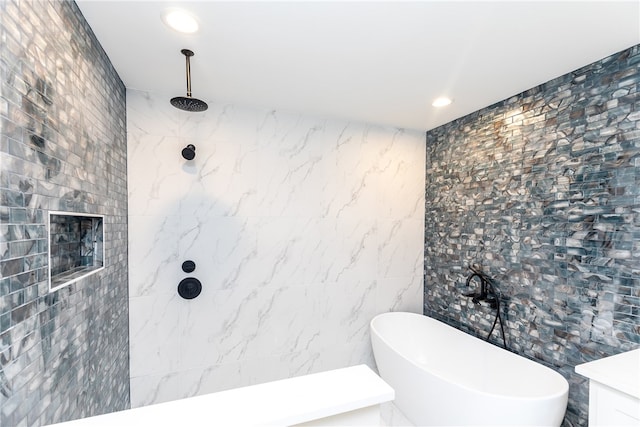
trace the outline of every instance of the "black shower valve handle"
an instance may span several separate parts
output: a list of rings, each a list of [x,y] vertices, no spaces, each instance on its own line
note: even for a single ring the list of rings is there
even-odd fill
[[[183,262],[181,266],[182,270],[186,273],[190,273],[194,271],[196,267],[196,265],[194,261],[190,260],[187,260]]]

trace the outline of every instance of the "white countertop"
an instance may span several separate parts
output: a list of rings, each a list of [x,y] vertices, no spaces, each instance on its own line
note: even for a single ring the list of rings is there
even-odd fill
[[[165,425],[184,426],[221,425],[227,426],[240,425],[277,425],[281,426],[297,424],[379,404],[393,400],[395,396],[394,390],[364,364],[350,367],[219,392],[82,419],[56,425],[68,427],[107,426],[161,426]]]
[[[637,349],[598,360],[578,365],[574,368],[577,373],[607,386],[625,393],[634,397],[640,399],[640,349]]]

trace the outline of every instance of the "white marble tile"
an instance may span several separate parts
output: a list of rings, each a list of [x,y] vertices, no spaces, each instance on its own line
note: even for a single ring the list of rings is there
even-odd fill
[[[332,218],[358,220],[375,218],[378,204],[380,176],[375,165],[360,164],[356,165],[356,169],[339,169],[329,179],[330,181],[323,195],[325,211],[325,216]]]
[[[292,160],[269,153],[265,154],[261,152],[259,156],[259,165],[272,164],[271,168],[263,170],[257,185],[257,211],[260,215],[296,218],[321,217],[327,209],[323,196],[326,192],[333,172],[326,157],[318,156],[309,157],[305,156]]]
[[[180,384],[180,374],[175,372],[158,375],[149,375],[131,378],[131,385],[130,389],[131,399],[131,408],[133,408],[180,399],[181,397],[179,388]]]
[[[128,177],[129,213],[135,215],[178,215],[180,206],[179,201],[192,181],[189,168],[191,167],[181,155],[181,150],[187,145],[177,137],[167,137],[151,135],[143,135],[137,139],[133,138],[129,140],[128,149]]]
[[[323,195],[327,207],[326,216],[332,218],[365,219],[378,217],[377,211],[380,185],[379,153],[387,141],[371,138],[370,133],[371,127],[362,125],[346,123],[338,134],[334,147],[336,163],[335,171],[329,179],[328,191]]]
[[[180,234],[179,228],[180,218],[171,216],[164,217],[160,216],[147,216],[129,215],[129,248],[128,252],[129,264],[129,296],[134,297],[153,294],[160,292],[166,292],[167,283],[178,283],[181,272],[178,246]]]
[[[404,426],[413,427],[416,425],[409,421],[406,417],[392,402],[387,402],[380,405],[381,425],[387,427],[397,427]]]
[[[234,217],[197,217],[193,215],[184,215],[180,218],[179,247],[180,258],[184,260],[190,259],[196,263],[196,269],[193,274],[201,279],[206,286],[214,290],[230,289],[242,283],[259,283],[259,277],[255,277],[255,271],[259,270],[258,263],[256,221],[250,218]]]
[[[259,122],[262,111],[250,108],[240,108],[234,105],[221,103],[214,100],[205,100],[209,106],[207,111],[197,114],[177,110],[180,114],[179,135],[199,141],[202,146],[212,141],[225,141],[245,147],[253,146],[257,143]]]
[[[264,110],[259,113],[257,130],[258,134],[258,148],[270,150],[287,159],[293,159],[300,155],[313,156],[320,155],[326,151],[326,141],[325,134],[327,126],[327,120],[319,118],[310,117],[298,114],[286,113],[275,110]]]
[[[287,360],[280,356],[269,356],[245,360],[242,363],[240,376],[242,382],[248,385],[260,384],[267,382],[274,381],[291,377],[289,370],[290,365]]]
[[[378,279],[377,297],[377,311],[380,313],[391,311],[400,311],[417,313],[421,314],[423,311],[423,275],[417,275],[412,277],[386,278],[382,278]]]
[[[375,370],[375,363],[369,337],[359,341],[354,341],[346,343],[337,343],[332,347],[324,351],[322,355],[322,370],[336,369],[340,367],[353,366],[361,364],[365,364]]]
[[[255,214],[256,210],[258,171],[256,150],[236,143],[232,141],[211,141],[200,142],[190,139],[184,143],[192,143],[196,148],[196,156],[192,161],[186,162],[184,170],[189,175],[187,184],[181,191],[179,198],[179,208],[182,215],[193,215],[202,218],[233,216],[250,216]]]
[[[179,371],[180,380],[179,393],[182,398],[192,397],[203,394],[217,392],[248,385],[240,381],[242,369],[242,364],[238,362],[236,363],[221,364]]]
[[[235,286],[231,289],[220,291],[207,291],[203,285],[203,292],[198,298],[185,302],[182,308],[180,357],[185,366],[200,367],[237,362],[253,357],[257,357],[261,350],[258,337],[262,324],[261,318],[268,309],[272,293],[272,289],[258,289],[254,286]]]
[[[391,219],[424,218],[424,208],[425,147],[423,134],[396,132],[390,149],[382,154],[379,163],[380,176],[378,184],[379,194],[378,205],[376,211],[378,218]]]
[[[323,321],[321,311],[323,287],[309,284],[309,286],[288,286],[274,287],[268,299],[264,299],[262,304],[258,311],[259,315],[259,325],[256,338],[260,351],[260,355],[279,355],[317,348]]]
[[[332,244],[332,250],[323,260],[326,273],[326,282],[344,282],[350,280],[360,280],[375,279],[377,273],[378,251],[379,238],[376,220],[338,219],[333,224],[333,229],[327,232],[327,238]]]
[[[324,127],[326,122],[306,119],[271,112],[263,117],[260,128],[258,160],[260,167],[260,178],[258,182],[258,211],[260,215],[286,217],[320,217],[326,209],[323,203],[323,195],[330,182],[330,178],[335,172],[335,153],[330,145],[326,144]]]
[[[173,290],[148,296],[130,298],[129,307],[130,363],[130,372],[132,377],[144,376],[152,374],[162,374],[176,370],[180,366],[179,351],[179,315],[178,296]]]
[[[245,360],[238,362],[221,364],[200,368],[186,370],[180,372],[180,395],[184,398],[209,393],[217,392],[234,388],[258,384],[290,377],[289,370],[290,361],[278,356],[270,356]]]
[[[252,286],[246,286],[224,291],[204,292],[197,298],[183,303],[186,309],[182,310],[180,354],[180,360],[188,367],[204,367],[212,365],[246,361],[261,357],[284,354],[304,350],[314,346],[314,342],[318,339],[321,320],[319,309],[321,288],[312,286],[297,286],[278,288],[271,286],[259,288]]]
[[[377,229],[379,234],[378,249],[378,277],[396,277],[420,275],[423,269],[423,260],[424,244],[422,228],[424,222],[420,219],[400,219],[398,220],[381,220],[377,221]]]
[[[164,96],[160,94],[150,94],[146,92],[136,90],[128,89],[126,94],[127,102],[127,131],[129,135],[133,133],[139,134],[140,133],[165,137],[178,136],[181,120],[177,109],[170,104],[171,96]]]
[[[368,280],[344,279],[338,282],[324,284],[320,298],[322,298],[322,326],[321,347],[325,349],[332,348],[337,344],[364,341],[369,340],[369,324],[372,318],[378,313],[377,306],[377,280],[373,279]]]
[[[131,92],[129,119],[130,297],[135,308],[132,343],[132,401],[140,405],[362,363],[373,364],[367,324],[377,313],[390,310],[422,311],[424,134],[382,127],[336,121],[209,102],[210,109],[202,114],[182,113],[169,105],[169,96]],[[202,294],[194,300],[183,300],[174,294],[179,281],[189,275],[202,280]],[[186,162],[179,153],[189,143],[196,145],[196,159]],[[179,265],[189,258],[198,265],[193,273],[182,273]],[[169,341],[161,334],[169,330]]]
[[[325,219],[308,218],[294,219],[278,217],[259,218],[256,227],[257,233],[258,267],[255,273],[260,283],[274,283],[282,285],[301,285],[319,283],[323,281],[326,277],[327,258],[332,257],[333,253],[331,249],[332,222]]]
[[[325,371],[324,364],[323,353],[318,351],[303,350],[303,351],[282,355],[280,361],[287,366],[288,372],[288,377],[294,377]]]

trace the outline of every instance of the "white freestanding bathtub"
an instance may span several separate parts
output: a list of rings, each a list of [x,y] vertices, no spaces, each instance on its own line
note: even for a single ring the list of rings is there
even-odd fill
[[[568,396],[568,383],[563,376],[549,368],[486,342],[429,317],[413,313],[394,312],[377,315],[371,322],[371,337],[375,360],[381,376],[396,392],[395,406],[415,425],[467,425],[558,426],[563,422]]]

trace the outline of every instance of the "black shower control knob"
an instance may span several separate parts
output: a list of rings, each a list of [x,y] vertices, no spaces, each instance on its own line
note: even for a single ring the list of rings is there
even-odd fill
[[[194,271],[196,267],[196,266],[195,262],[191,260],[187,260],[182,263],[182,270],[186,273],[190,273]]]
[[[197,278],[189,277],[184,279],[179,283],[178,288],[178,293],[182,298],[187,299],[193,299],[197,297],[201,293],[202,287],[201,282]]]

